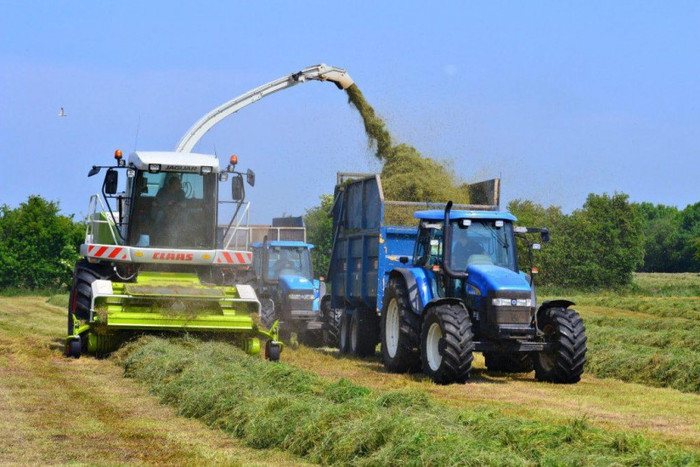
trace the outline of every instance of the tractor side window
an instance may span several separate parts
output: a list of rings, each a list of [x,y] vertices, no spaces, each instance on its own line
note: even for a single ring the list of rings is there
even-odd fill
[[[416,250],[414,256],[418,265],[426,267],[441,263],[442,259],[442,233],[441,224],[436,224],[422,223],[419,235],[416,245]]]

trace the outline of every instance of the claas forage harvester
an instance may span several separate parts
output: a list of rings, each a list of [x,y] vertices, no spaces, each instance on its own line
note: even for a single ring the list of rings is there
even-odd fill
[[[281,350],[276,323],[270,330],[263,329],[253,317],[260,309],[260,303],[252,286],[237,283],[241,270],[248,268],[252,261],[252,254],[245,246],[230,246],[242,236],[235,233],[246,216],[249,204],[245,202],[244,175],[249,185],[254,185],[255,175],[250,169],[244,174],[236,170],[237,157],[233,156],[229,165],[221,170],[217,156],[182,152],[134,152],[126,162],[117,150],[115,166],[93,166],[88,176],[96,175],[101,169],[106,169],[101,196],[91,196],[85,241],[80,248],[82,259],[76,264],[69,303],[66,354],[77,359],[84,351],[97,355],[108,353],[135,331],[217,332],[235,334],[247,354],[259,354],[262,338],[266,339],[265,354],[269,360],[279,360]],[[219,206],[223,203],[233,203],[235,212],[226,232],[217,230]],[[221,201],[220,186],[230,178],[232,201]],[[126,175],[126,190],[117,193],[119,173]]]

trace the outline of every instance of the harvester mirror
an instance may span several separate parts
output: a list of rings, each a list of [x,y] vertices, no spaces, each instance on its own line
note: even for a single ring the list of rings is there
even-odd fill
[[[245,197],[245,191],[242,176],[238,176],[231,179],[232,185],[232,199],[235,201],[243,201]]]
[[[254,187],[255,183],[255,173],[250,169],[248,169],[246,175],[247,183],[252,187]]]
[[[550,235],[549,230],[545,228],[546,229],[543,229],[541,233],[541,237],[542,243],[549,243],[550,239]]]
[[[111,195],[117,193],[118,177],[118,172],[113,169],[109,169],[105,175],[103,186],[104,192]]]
[[[100,172],[101,168],[94,165],[90,171],[89,170],[88,177],[91,177],[95,175]]]

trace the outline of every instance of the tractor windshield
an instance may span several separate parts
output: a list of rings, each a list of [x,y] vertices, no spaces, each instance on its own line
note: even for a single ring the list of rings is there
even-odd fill
[[[269,255],[267,273],[267,280],[276,281],[283,275],[289,275],[303,277],[312,281],[312,276],[310,252],[308,248],[300,247],[289,247],[271,246],[269,249]]]
[[[514,241],[512,223],[490,220],[471,220],[471,222],[461,219],[451,222],[452,234],[452,268],[458,271],[465,271],[469,265],[480,264],[494,265],[517,271],[516,252]],[[496,227],[496,222],[502,223],[501,227]]]
[[[180,248],[185,249],[214,249],[217,205],[216,200],[217,179],[215,174],[211,174],[164,172],[154,173],[139,171],[133,181],[133,206],[131,210],[129,244],[134,246]]]

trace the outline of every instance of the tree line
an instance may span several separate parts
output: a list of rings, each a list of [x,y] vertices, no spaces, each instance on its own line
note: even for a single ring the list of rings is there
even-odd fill
[[[630,283],[633,271],[656,272],[700,272],[700,201],[683,209],[649,203],[631,203],[625,194],[611,194],[590,194],[581,208],[565,215],[559,207],[541,205],[528,200],[513,200],[506,208],[518,218],[518,225],[533,227],[549,227],[552,241],[534,254],[534,263],[540,270],[538,284],[582,288],[603,288],[624,286]],[[14,209],[6,205],[0,206],[0,290],[20,289],[29,290],[65,289],[70,287],[73,266],[79,258],[79,245],[84,241],[85,222],[76,221],[72,215],[61,214],[58,202],[46,200],[40,196],[33,195]],[[306,210],[307,240],[315,245],[312,254],[316,276],[325,276],[328,268],[332,236],[332,222],[328,215],[333,202],[332,195],[322,195],[317,206]],[[519,244],[521,269],[529,270],[528,256],[524,244]]]

